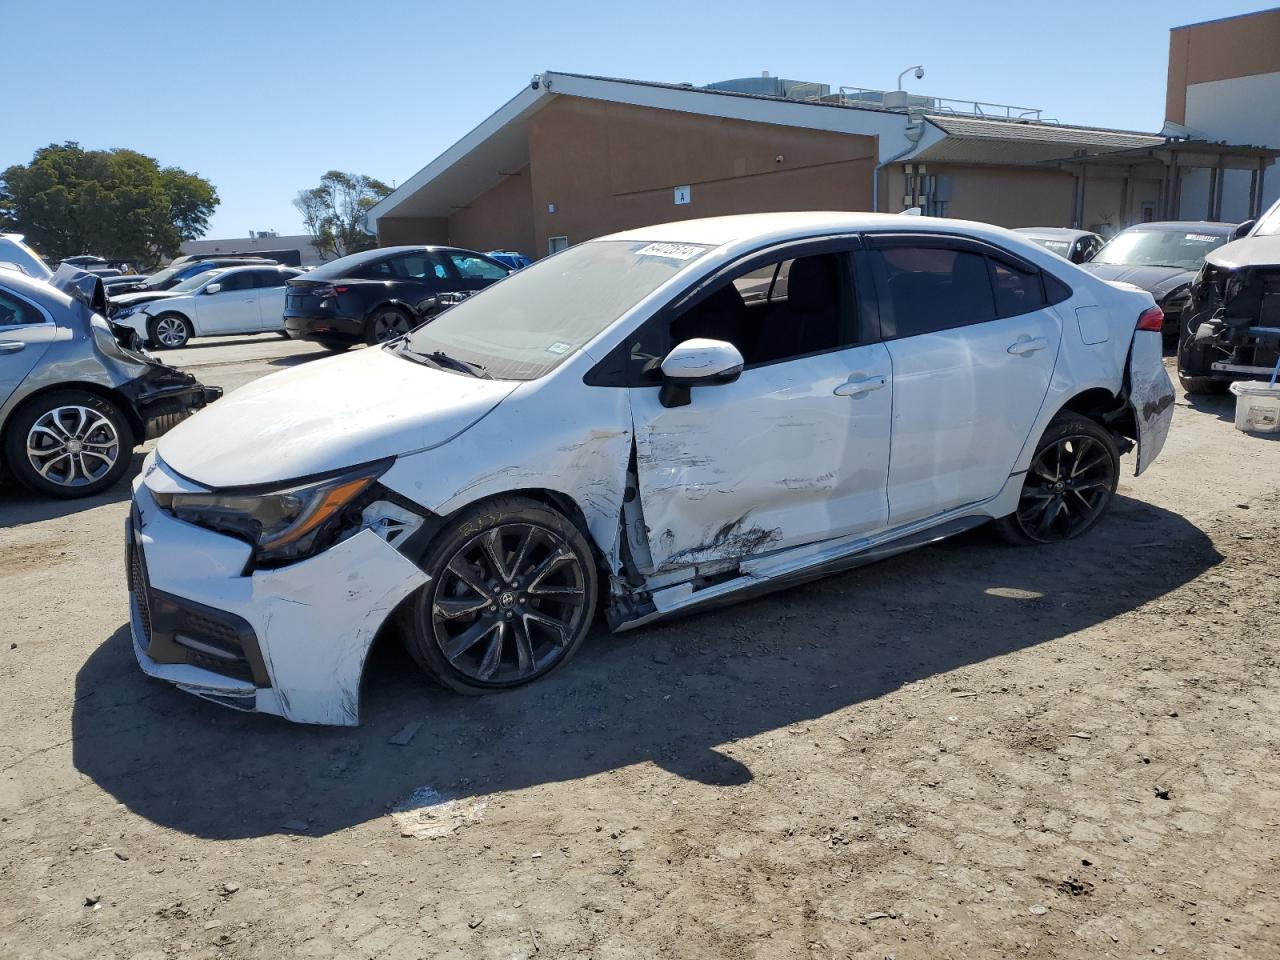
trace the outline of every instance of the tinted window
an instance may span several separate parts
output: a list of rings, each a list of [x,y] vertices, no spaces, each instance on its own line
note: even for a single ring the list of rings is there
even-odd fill
[[[252,289],[254,285],[253,271],[238,271],[216,277],[214,282],[220,284],[220,293]]]
[[[464,279],[497,280],[504,278],[509,272],[497,264],[477,256],[454,253],[448,254],[454,266]]]
[[[0,289],[0,327],[47,323],[46,318],[34,305],[5,290]]]
[[[709,293],[671,322],[668,340],[671,347],[691,338],[707,338],[730,342],[741,352],[747,367],[787,360],[850,346],[858,342],[847,256],[835,252],[777,260],[721,281]],[[655,341],[645,347],[640,337],[632,354],[632,362],[649,363],[648,350],[663,351],[668,345]]]
[[[881,327],[884,338],[905,337],[991,320],[997,317],[986,258],[977,253],[933,246],[896,246],[871,252],[871,264],[877,273],[881,304]]]
[[[272,288],[285,286],[286,281],[293,275],[277,269],[263,270],[253,271],[255,286],[262,288]]]
[[[1014,316],[1034,311],[1045,306],[1044,290],[1038,271],[1025,271],[1014,266],[994,259],[989,260],[997,311],[1000,317]]]
[[[356,272],[358,276],[374,279],[439,279],[447,276],[446,270],[436,257],[426,251],[415,251],[410,253],[398,255],[374,262]]]

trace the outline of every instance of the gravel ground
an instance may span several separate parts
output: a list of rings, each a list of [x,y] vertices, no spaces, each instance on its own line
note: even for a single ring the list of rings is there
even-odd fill
[[[0,490],[0,717],[0,957],[168,958],[861,957],[1280,957],[1280,602],[1280,443],[1234,431],[1229,399],[1179,403],[1165,456],[1142,479],[1125,478],[1110,516],[1085,540],[1049,548],[1006,548],[983,530],[861,570],[703,616],[614,638],[599,629],[573,664],[540,685],[500,697],[461,699],[427,685],[390,636],[374,650],[360,729],[316,729],[224,710],[142,677],[131,657],[121,553],[128,487],[70,506]],[[174,354],[208,382],[233,386],[315,353],[268,337]],[[413,794],[445,804],[406,813]],[[407,746],[387,742],[420,723]]]

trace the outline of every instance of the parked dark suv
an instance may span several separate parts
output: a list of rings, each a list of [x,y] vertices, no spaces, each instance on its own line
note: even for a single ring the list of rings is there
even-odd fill
[[[481,253],[458,248],[435,246],[398,246],[365,251],[335,260],[288,282],[284,316],[286,331],[291,338],[317,342],[338,351],[357,343],[378,344],[401,335],[456,302],[509,275],[510,268]]]

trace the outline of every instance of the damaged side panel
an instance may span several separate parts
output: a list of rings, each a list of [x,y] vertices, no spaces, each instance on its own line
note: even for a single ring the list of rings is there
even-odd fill
[[[1129,402],[1133,410],[1138,436],[1135,475],[1141,475],[1158,456],[1164,446],[1172,421],[1174,401],[1174,389],[1162,361],[1162,334],[1150,331],[1136,331],[1131,346],[1128,365]]]

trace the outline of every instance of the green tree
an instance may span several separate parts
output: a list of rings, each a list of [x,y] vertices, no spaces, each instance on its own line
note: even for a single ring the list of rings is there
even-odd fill
[[[30,163],[11,166],[0,174],[0,227],[23,232],[34,246],[54,261],[73,255],[91,253],[114,259],[153,263],[177,256],[182,242],[202,236],[219,201],[215,187],[206,179],[176,167],[161,167],[155,159],[128,149],[84,150],[75,142],[49,145],[36,151]]]
[[[377,246],[377,239],[365,229],[365,216],[372,207],[392,191],[387,184],[370,177],[331,170],[322,177],[319,186],[301,191],[294,200],[294,204],[301,214],[307,231],[321,256],[342,256]]]

